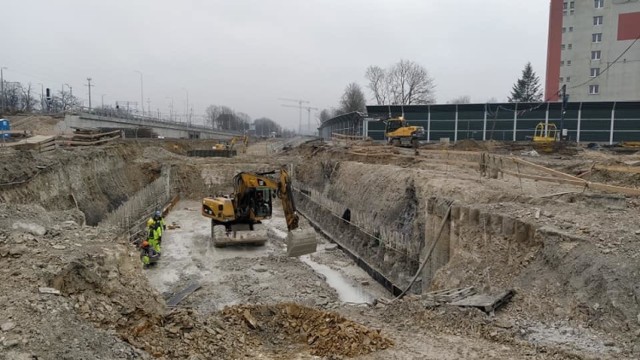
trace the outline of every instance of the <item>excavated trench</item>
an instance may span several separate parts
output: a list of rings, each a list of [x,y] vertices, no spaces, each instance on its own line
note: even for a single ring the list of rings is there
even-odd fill
[[[471,286],[485,293],[514,288],[518,291],[513,310],[532,323],[552,312],[557,317],[577,319],[603,331],[612,331],[622,326],[632,331],[637,328],[639,287],[634,287],[638,264],[613,265],[597,255],[601,251],[585,238],[542,223],[539,218],[553,220],[555,211],[575,202],[586,201],[592,206],[605,206],[614,211],[624,211],[625,203],[612,198],[582,195],[552,200],[520,195],[514,197],[499,189],[480,188],[478,180],[470,177],[452,178],[445,173],[395,165],[369,163],[320,155],[304,161],[292,160],[296,203],[301,213],[319,233],[344,251],[333,254],[323,239],[318,255],[291,260],[282,257],[282,241],[273,241],[264,251],[243,250],[241,257],[205,247],[209,224],[199,216],[197,200],[203,196],[230,191],[231,178],[238,172],[271,170],[282,165],[271,160],[243,161],[226,159],[189,161],[161,149],[118,145],[79,152],[58,153],[55,157],[33,156],[23,153],[2,153],[23,166],[2,178],[0,202],[16,204],[40,204],[46,211],[81,210],[87,225],[98,225],[132,203],[156,194],[147,188],[160,184],[168,173],[166,192],[190,201],[178,205],[174,218],[184,228],[175,231],[173,240],[185,246],[175,248],[174,270],[160,267],[147,273],[156,291],[175,292],[191,281],[201,281],[222,276],[226,279],[194,294],[183,305],[209,313],[240,302],[264,303],[286,301],[332,309],[343,303],[373,303],[375,298],[397,295],[411,284],[411,293],[424,293],[431,290]],[[75,299],[97,285],[89,281],[76,288],[79,267],[73,263],[55,277],[53,282]],[[282,239],[286,226],[282,219],[274,219],[266,224],[274,240]],[[148,207],[140,205],[125,214],[133,221],[145,216]],[[335,270],[355,264],[364,270],[356,282],[353,274]],[[367,282],[371,279],[382,286],[373,292]],[[294,278],[302,287],[283,286]],[[410,282],[424,261],[425,265],[415,282]],[[310,271],[316,272],[317,278],[301,280]],[[129,335],[128,324],[117,329]],[[131,258],[119,262],[130,267]],[[170,276],[153,279],[166,271]],[[309,267],[301,271],[300,261]],[[118,252],[118,259],[127,257]]]
[[[636,300],[640,294],[634,275],[638,273],[638,264],[623,258],[612,262],[601,255],[612,253],[599,245],[607,236],[604,232],[593,242],[589,222],[576,222],[596,208],[606,212],[619,212],[635,216],[618,197],[595,194],[591,195],[560,196],[554,199],[531,196],[519,191],[513,195],[510,190],[480,186],[478,178],[463,174],[450,176],[448,167],[441,171],[431,171],[405,166],[369,163],[317,153],[310,161],[301,162],[295,169],[297,204],[303,214],[342,248],[377,281],[395,295],[408,286],[423,262],[425,266],[410,289],[415,293],[472,286],[480,293],[492,294],[509,289],[516,289],[515,309],[527,319],[565,318],[578,319],[600,330],[613,331],[620,326],[636,330],[640,308]],[[576,206],[576,202],[584,203],[586,207]],[[497,185],[506,186],[508,182],[502,181]],[[520,191],[521,183],[513,186]]]

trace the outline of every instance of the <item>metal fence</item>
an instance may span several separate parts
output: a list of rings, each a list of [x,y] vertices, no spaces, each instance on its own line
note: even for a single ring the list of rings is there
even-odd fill
[[[128,200],[117,209],[109,214],[100,224],[117,228],[121,233],[126,234],[130,237],[143,229],[146,221],[153,213],[156,210],[162,209],[171,199],[171,192],[170,173],[169,168],[163,168],[160,177],[129,198]]]
[[[411,125],[423,126],[425,130],[425,141],[436,141],[442,138],[449,138],[452,142],[464,139],[487,140],[516,141],[527,140],[531,138],[538,123],[552,123],[561,128],[562,103],[504,103],[498,104],[426,105],[398,106],[367,106],[368,118],[384,119],[403,115]],[[640,141],[640,102],[575,102],[567,105],[563,127],[568,130],[569,139],[580,142],[599,142],[611,144],[622,141]],[[380,121],[367,121],[363,118],[363,133],[375,140],[384,140],[384,123]]]

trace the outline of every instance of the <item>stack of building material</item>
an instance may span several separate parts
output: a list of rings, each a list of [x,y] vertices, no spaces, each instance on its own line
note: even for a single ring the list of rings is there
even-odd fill
[[[55,136],[49,136],[37,135],[16,142],[0,144],[0,146],[7,146],[12,147],[18,150],[33,150],[43,152],[54,150],[56,146]]]
[[[58,143],[64,146],[91,146],[100,145],[113,140],[121,138],[121,131],[117,130],[106,132],[97,129],[83,128],[75,128],[74,134],[69,136],[64,136]]]

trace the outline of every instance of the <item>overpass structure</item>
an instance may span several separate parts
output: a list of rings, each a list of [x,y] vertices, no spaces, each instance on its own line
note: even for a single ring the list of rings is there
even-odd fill
[[[155,118],[137,116],[133,116],[127,113],[115,114],[110,113],[80,112],[81,113],[66,114],[64,120],[57,125],[57,130],[61,133],[68,133],[77,128],[121,129],[126,137],[152,137],[194,139],[228,139],[242,133],[238,132],[213,129],[209,127],[178,122],[160,120]]]

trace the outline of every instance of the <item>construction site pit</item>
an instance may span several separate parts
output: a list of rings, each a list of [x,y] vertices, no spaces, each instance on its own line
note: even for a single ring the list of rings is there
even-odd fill
[[[187,152],[212,148],[215,140],[117,140],[101,146],[40,152],[0,148],[0,288],[0,359],[536,359],[640,359],[640,190],[640,155],[611,153],[578,148],[572,153],[539,154],[510,144],[464,142],[453,145],[430,145],[414,150],[355,140],[326,141],[304,137],[255,141],[234,157],[190,157]],[[301,227],[316,229],[318,245],[316,253],[299,257],[286,257],[287,227],[281,205],[275,203],[273,217],[256,226],[255,232],[268,239],[264,246],[213,247],[209,220],[200,214],[202,197],[232,193],[232,177],[239,172],[263,172],[285,166],[290,170]],[[166,209],[161,260],[145,269],[133,241],[144,235],[145,220],[157,209]]]

